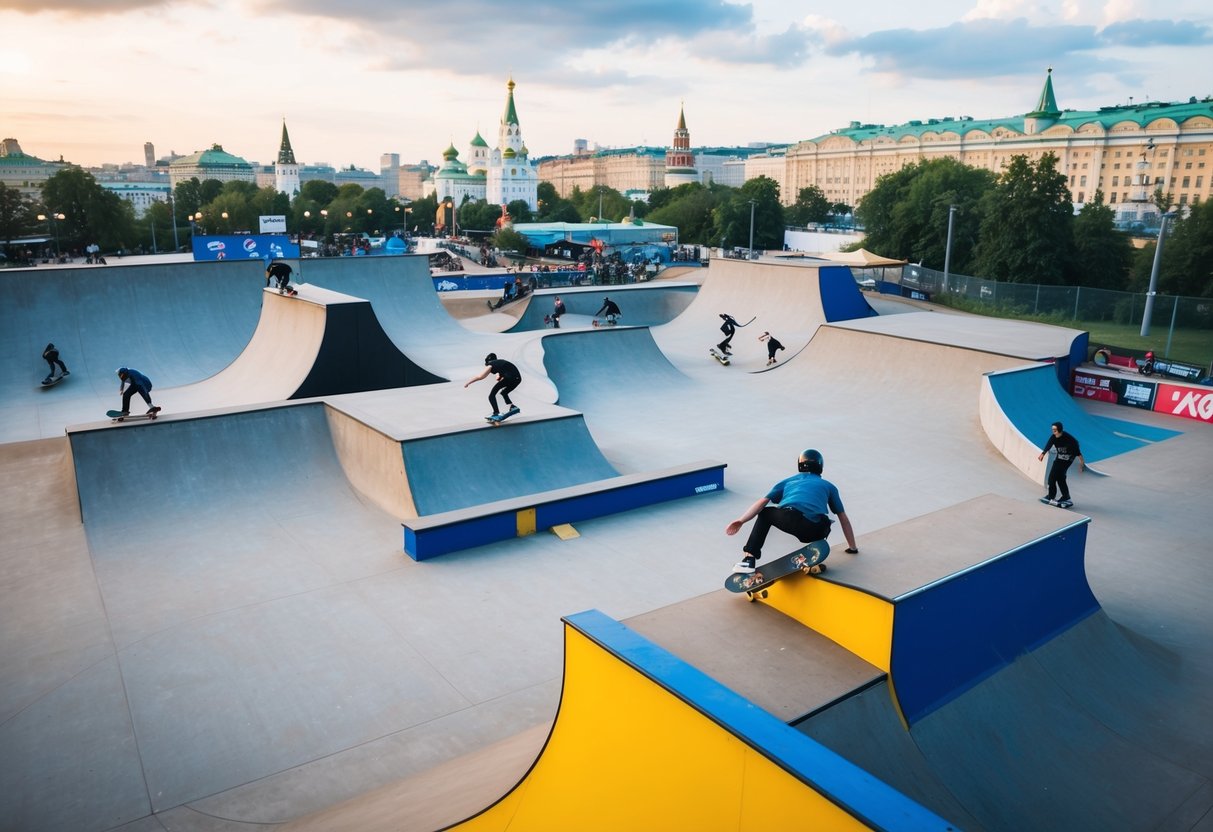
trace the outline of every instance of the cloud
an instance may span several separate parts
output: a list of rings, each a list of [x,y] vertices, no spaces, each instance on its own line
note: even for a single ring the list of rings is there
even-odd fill
[[[781,33],[766,35],[755,33],[744,36],[733,33],[714,32],[697,38],[691,46],[694,54],[701,59],[732,65],[767,65],[783,69],[793,68],[805,63],[810,54],[811,33],[803,27],[793,24]]]
[[[162,0],[0,0],[0,11],[8,10],[27,14],[58,13],[76,17],[102,16],[125,13],[142,9],[158,9],[168,5]]]
[[[1108,25],[1099,33],[1101,38],[1110,44],[1132,47],[1174,46],[1195,46],[1213,43],[1213,29],[1186,21],[1137,19],[1119,22]]]
[[[1039,70],[1070,54],[1095,50],[1103,45],[1094,27],[1069,24],[1038,27],[1021,18],[1013,20],[984,19],[955,23],[945,27],[925,30],[899,29],[880,31],[827,45],[827,53],[835,55],[855,54],[867,60],[875,71],[911,77],[940,79],[955,78],[997,77],[1022,73],[1026,69]]]

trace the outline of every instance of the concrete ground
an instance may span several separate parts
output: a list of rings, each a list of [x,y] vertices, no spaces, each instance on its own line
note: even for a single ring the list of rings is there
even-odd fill
[[[802,448],[819,447],[863,544],[864,535],[989,492],[1034,503],[1042,489],[997,454],[976,416],[981,374],[1010,360],[960,347],[930,359],[907,341],[892,349],[814,349],[819,311],[796,318],[810,295],[785,287],[771,306],[755,298],[756,324],[734,339],[738,362],[725,369],[703,354],[720,337],[711,321],[764,264],[714,262],[698,299],[664,329],[502,334],[473,333],[395,278],[308,262],[307,282],[371,300],[389,336],[403,352],[452,384],[342,396],[283,410],[273,405],[199,421],[178,413],[172,425],[105,427],[104,433],[189,429],[180,445],[132,444],[128,453],[74,460],[63,429],[114,398],[107,369],[83,376],[74,406],[38,402],[39,423],[12,422],[0,452],[0,816],[11,829],[238,830],[282,824],[347,804],[394,828],[458,819],[461,805],[433,813],[434,791],[409,790],[410,776],[476,772],[457,762],[496,744],[521,769],[557,709],[562,664],[560,616],[595,607],[615,618],[641,620],[674,651],[696,654],[724,635],[709,625],[755,609],[719,588],[740,550],[723,526],[793,468]],[[528,380],[519,391],[525,414],[555,405],[580,411],[606,461],[623,474],[712,457],[728,462],[725,491],[580,523],[573,541],[545,533],[414,563],[401,552],[400,517],[346,471],[331,411],[366,416],[400,432],[479,420],[488,383],[462,388],[489,348],[517,358]],[[1085,412],[1181,430],[1181,435],[1100,463],[1108,477],[1071,476],[1075,510],[1092,518],[1086,565],[1093,590],[1115,625],[1168,656],[1166,732],[1207,735],[1213,657],[1206,598],[1212,575],[1204,517],[1213,480],[1213,426],[1084,401]],[[30,363],[28,379],[0,381],[7,409],[32,407],[23,391],[36,385],[38,329],[18,322],[1,338],[3,366]],[[186,335],[148,352],[179,385],[197,381],[224,367],[190,369]],[[805,342],[768,373],[757,333],[777,321]],[[717,666],[712,675],[741,689],[753,671],[744,664]],[[1213,777],[1213,758],[1197,749],[1182,763],[1203,778]],[[1028,355],[1066,334],[1047,329],[1025,333]],[[192,293],[163,296],[164,312],[191,326],[177,298],[208,299]],[[329,816],[328,828],[380,828],[356,815]],[[871,678],[861,667],[831,675],[842,688]],[[39,313],[86,315],[71,297]],[[473,460],[448,471],[454,482],[480,475]],[[257,319],[240,294],[238,321]],[[846,569],[837,532],[832,567]],[[80,317],[81,352],[93,322]],[[792,542],[774,532],[771,552]]]

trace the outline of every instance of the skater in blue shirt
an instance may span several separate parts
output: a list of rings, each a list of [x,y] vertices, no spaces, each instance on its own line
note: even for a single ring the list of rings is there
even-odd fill
[[[117,374],[120,380],[120,393],[122,397],[122,416],[129,416],[130,401],[137,391],[149,407],[147,414],[151,415],[159,412],[161,408],[154,406],[150,396],[152,385],[151,381],[144,375],[136,370],[124,367],[117,370]]]
[[[847,554],[857,554],[858,550],[851,524],[847,516],[837,488],[821,476],[824,464],[820,451],[806,448],[798,458],[798,473],[779,482],[765,496],[754,503],[739,518],[726,525],[725,535],[735,535],[752,518],[755,522],[743,551],[743,558],[732,568],[739,573],[753,573],[771,526],[794,536],[803,543],[810,543],[828,538],[832,525],[828,515],[831,511],[837,516],[848,545]],[[767,505],[773,501],[779,505]]]

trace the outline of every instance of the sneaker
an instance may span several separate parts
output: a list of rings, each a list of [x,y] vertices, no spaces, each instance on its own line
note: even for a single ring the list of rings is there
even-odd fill
[[[515,405],[511,405],[506,415],[511,416],[520,413],[520,409]]]
[[[1067,499],[1063,499],[1056,502],[1055,505],[1062,508],[1069,508],[1073,506],[1073,502]]]
[[[123,417],[130,416],[129,411],[123,410],[125,411],[121,411],[120,416]]]
[[[753,556],[746,555],[737,563],[733,567],[733,572],[743,574],[753,574],[756,570],[756,560]]]
[[[51,376],[47,376],[42,382],[43,385],[49,384],[53,381],[53,377]]]
[[[64,369],[61,373],[61,377],[65,377],[71,374],[68,370]]]
[[[161,411],[161,408],[158,406],[154,406],[147,410],[146,415],[153,415]]]
[[[1054,506],[1059,505],[1057,501],[1047,496],[1040,498],[1040,502],[1045,504]]]

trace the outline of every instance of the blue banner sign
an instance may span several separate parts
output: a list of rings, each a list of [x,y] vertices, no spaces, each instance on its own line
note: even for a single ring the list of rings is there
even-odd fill
[[[193,237],[192,249],[194,261],[259,259],[267,262],[275,258],[298,258],[300,254],[299,246],[284,235],[209,235]]]

